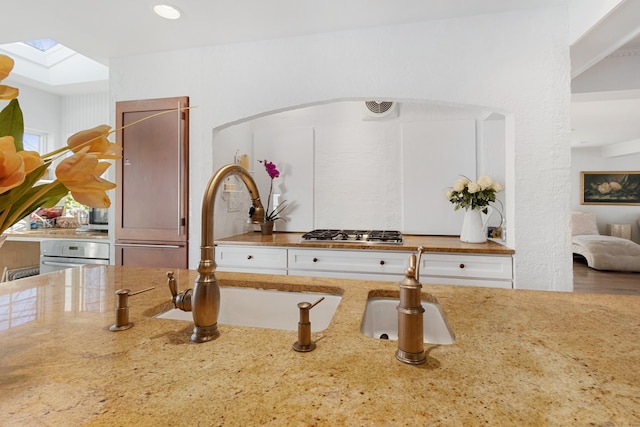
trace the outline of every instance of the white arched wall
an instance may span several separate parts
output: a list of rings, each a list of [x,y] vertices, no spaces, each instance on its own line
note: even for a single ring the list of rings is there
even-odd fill
[[[284,175],[275,182],[274,191],[289,203],[286,222],[276,222],[277,230],[303,232],[318,228],[377,229],[401,230],[406,233],[438,235],[458,235],[464,216],[462,211],[452,212],[452,205],[444,198],[445,192],[461,174],[473,178],[486,174],[504,184],[504,116],[497,115],[485,107],[452,105],[442,101],[386,99],[395,103],[391,114],[374,117],[365,107],[365,99],[355,100],[334,100],[251,118],[213,131],[213,162],[214,170],[234,161],[240,153],[249,156],[248,168],[254,175],[265,204],[270,181],[258,162],[264,156],[277,164]],[[250,207],[248,192],[223,194],[216,204],[216,237],[227,237],[247,231],[246,210]],[[441,167],[443,155],[459,159],[456,170],[448,164]],[[242,207],[229,211],[230,201],[223,196],[239,198]],[[491,219],[489,225],[499,225],[503,209]],[[244,188],[239,180],[231,178],[228,183]],[[465,154],[452,150],[452,146],[461,147]],[[503,119],[483,120],[490,115]],[[505,193],[500,193],[499,197],[503,202]]]
[[[569,226],[570,184],[569,111],[570,95],[569,76],[568,13],[565,7],[550,8],[301,37],[167,52],[110,60],[112,101],[188,95],[196,107],[191,114],[190,266],[194,269],[199,254],[201,197],[211,172],[212,129],[258,114],[332,99],[367,98],[438,99],[461,105],[491,105],[506,117],[505,184],[509,189],[508,211],[509,243],[516,251],[516,287],[527,289],[572,290],[572,271]]]

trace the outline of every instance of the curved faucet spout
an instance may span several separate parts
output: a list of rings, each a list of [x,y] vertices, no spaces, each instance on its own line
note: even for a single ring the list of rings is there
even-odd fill
[[[203,342],[212,340],[218,337],[217,322],[220,304],[220,296],[219,287],[215,274],[216,269],[214,247],[214,208],[217,191],[224,180],[231,175],[239,176],[249,191],[252,202],[249,222],[262,223],[265,219],[265,211],[260,199],[259,191],[254,180],[244,168],[238,165],[232,164],[222,167],[212,176],[207,186],[203,198],[202,207],[201,258],[197,269],[198,273],[191,298],[191,305],[194,322],[194,330],[190,340],[194,342]]]

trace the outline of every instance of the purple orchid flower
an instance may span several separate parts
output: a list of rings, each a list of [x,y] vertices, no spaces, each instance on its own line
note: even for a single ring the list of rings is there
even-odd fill
[[[263,161],[266,170],[271,179],[277,178],[280,176],[280,172],[278,171],[277,166],[273,163],[266,160]]]
[[[269,193],[267,200],[267,205],[265,219],[268,221],[273,221],[278,219],[282,219],[286,221],[286,219],[280,216],[280,215],[286,207],[286,201],[282,201],[276,209],[272,210],[270,209],[272,192],[273,192],[273,180],[279,177],[280,173],[276,165],[272,162],[270,162],[266,160],[259,160],[265,167],[265,169],[271,180],[270,184]]]

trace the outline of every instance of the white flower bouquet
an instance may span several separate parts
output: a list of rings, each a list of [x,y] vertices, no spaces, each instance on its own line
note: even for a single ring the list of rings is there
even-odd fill
[[[453,187],[446,192],[446,197],[451,203],[455,205],[455,210],[462,208],[469,210],[489,206],[489,204],[496,201],[496,194],[504,189],[502,185],[494,181],[490,177],[484,176],[480,177],[475,183],[463,176],[454,182]]]

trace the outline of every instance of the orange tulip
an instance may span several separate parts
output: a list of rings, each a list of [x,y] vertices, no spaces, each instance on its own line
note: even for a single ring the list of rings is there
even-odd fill
[[[44,163],[43,159],[41,158],[39,153],[34,151],[21,151],[16,154],[21,156],[23,160],[25,169],[25,173],[28,174],[37,168],[43,165]]]
[[[101,125],[91,129],[80,131],[68,138],[67,143],[68,147],[74,152],[76,153],[86,147],[89,147],[89,153],[94,154],[100,159],[119,159],[120,155],[118,154],[121,149],[119,145],[110,142],[107,138],[111,131],[111,127],[106,125]]]
[[[110,201],[105,191],[115,188],[115,184],[99,177],[106,171],[110,165],[108,162],[100,162],[97,155],[89,152],[90,147],[85,147],[73,155],[63,160],[56,168],[56,175],[58,180],[71,192],[74,199],[79,203],[93,207],[100,208],[105,208],[110,206]]]
[[[0,137],[0,195],[22,184],[24,181],[26,175],[23,157],[16,152],[13,137],[9,136]]]
[[[4,80],[8,76],[12,70],[14,66],[14,60],[6,55],[0,55],[0,81]],[[0,85],[0,100],[11,100],[17,98],[19,93],[18,89],[8,86],[4,85]]]

